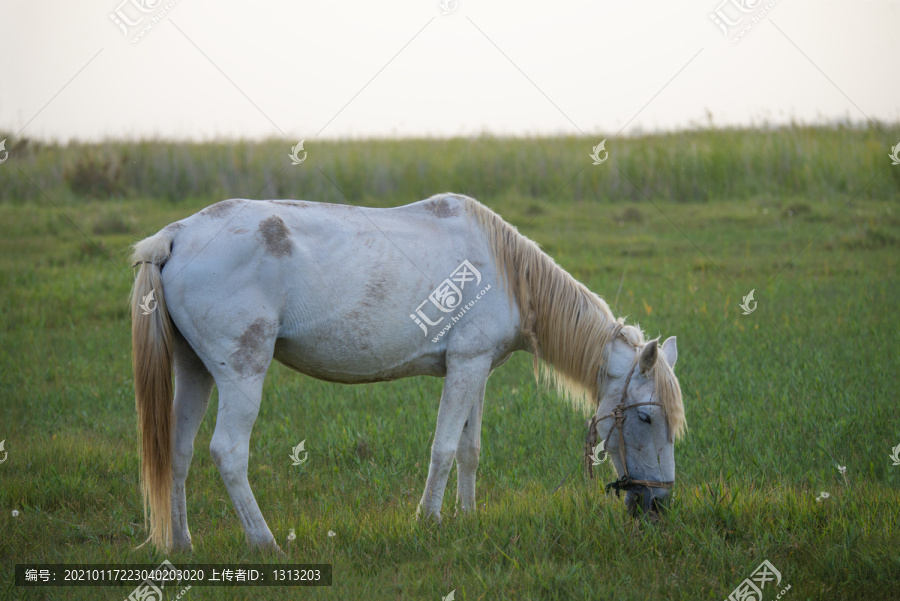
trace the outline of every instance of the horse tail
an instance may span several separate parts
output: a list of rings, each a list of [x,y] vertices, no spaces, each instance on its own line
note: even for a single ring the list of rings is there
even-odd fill
[[[149,509],[149,536],[146,542],[151,541],[159,549],[169,548],[172,535],[171,496],[173,483],[172,468],[173,403],[174,389],[172,377],[173,371],[174,327],[167,309],[161,276],[161,267],[171,255],[173,233],[164,229],[160,232],[135,244],[132,260],[139,268],[132,291],[131,301],[132,317],[132,345],[135,397],[141,448],[141,486],[145,526]]]

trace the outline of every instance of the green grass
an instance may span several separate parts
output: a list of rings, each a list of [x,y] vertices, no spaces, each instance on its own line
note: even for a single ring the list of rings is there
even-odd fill
[[[329,589],[192,588],[183,599],[439,599],[455,588],[457,599],[723,599],[766,558],[791,585],[786,600],[886,598],[900,583],[900,471],[887,456],[900,439],[896,355],[891,345],[899,336],[900,167],[892,167],[873,131],[796,129],[764,132],[692,132],[631,140],[626,158],[608,144],[614,164],[589,165],[590,140],[473,140],[328,143],[326,163],[291,167],[282,193],[256,192],[280,167],[280,156],[264,168],[263,156],[281,143],[191,146],[142,143],[129,148],[143,158],[169,156],[186,174],[156,191],[128,183],[112,199],[74,193],[51,156],[70,156],[72,148],[39,147],[33,161],[0,165],[0,436],[9,454],[0,471],[0,599],[120,599],[132,588],[14,588],[11,566],[26,562],[159,562],[164,556],[136,546],[145,538],[137,479],[139,465],[130,364],[128,244],[221,198],[286,196],[375,205],[400,204],[450,189],[474,195],[542,245],[560,264],[653,336],[676,335],[689,432],[676,447],[677,481],[671,510],[657,526],[627,519],[621,499],[604,496],[601,485],[613,476],[603,466],[600,480],[586,481],[580,470],[584,417],[532,379],[529,355],[519,354],[488,381],[475,516],[454,516],[455,473],[450,477],[442,526],[413,520],[425,478],[442,381],[430,377],[354,387],[326,384],[273,364],[251,443],[250,481],[265,517],[291,562],[333,562],[335,584]],[[207,450],[215,423],[216,393],[197,439],[187,491],[194,554],[169,554],[172,563],[273,561],[246,548],[237,517]],[[693,139],[697,157],[719,155],[722,145],[737,144],[725,162],[704,166],[671,147]],[[290,448],[305,438],[310,461],[300,467],[291,466]],[[759,309],[745,317],[736,305],[753,288]],[[211,159],[216,155],[238,157],[242,171]],[[128,144],[91,148],[118,156]],[[182,184],[193,192],[167,200]],[[629,191],[626,176],[647,194]],[[346,201],[324,175],[334,175]],[[820,490],[832,493],[825,502],[814,501]]]

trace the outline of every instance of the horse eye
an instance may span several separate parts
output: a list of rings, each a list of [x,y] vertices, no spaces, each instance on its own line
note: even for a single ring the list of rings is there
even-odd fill
[[[643,412],[639,412],[638,415],[639,419],[644,422],[648,424],[652,423],[651,422],[651,418],[649,414]]]

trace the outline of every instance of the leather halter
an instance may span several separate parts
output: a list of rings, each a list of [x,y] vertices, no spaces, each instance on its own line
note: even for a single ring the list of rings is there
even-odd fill
[[[611,413],[601,416],[596,415],[591,419],[585,445],[585,461],[591,478],[593,478],[593,465],[589,458],[592,454],[597,435],[596,425],[601,421],[611,417],[615,420],[604,441],[604,451],[607,447],[614,429],[618,429],[619,435],[618,451],[624,474],[616,480],[607,484],[605,488],[607,493],[614,489],[618,498],[620,491],[642,486],[654,488],[672,488],[674,481],[653,481],[632,479],[629,475],[626,459],[624,431],[625,411],[632,408],[644,406],[663,406],[658,402],[644,402],[625,405],[626,397],[631,379],[640,359],[638,358],[632,366],[628,374],[620,401]]]

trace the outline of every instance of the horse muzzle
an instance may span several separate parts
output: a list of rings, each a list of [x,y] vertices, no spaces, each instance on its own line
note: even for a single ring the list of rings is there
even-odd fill
[[[625,497],[625,503],[627,511],[634,517],[640,517],[642,513],[654,521],[658,520],[662,512],[666,509],[668,501],[668,489],[653,487],[642,485],[633,485],[628,488]]]

